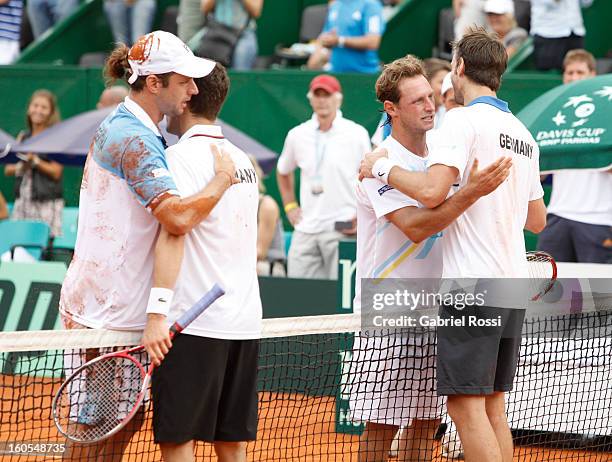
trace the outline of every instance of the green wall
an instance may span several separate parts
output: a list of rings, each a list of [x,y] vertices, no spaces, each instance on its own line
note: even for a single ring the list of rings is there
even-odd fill
[[[406,0],[395,15],[388,22],[382,40],[379,52],[380,57],[383,62],[388,62],[410,53],[423,58],[432,57],[432,48],[437,45],[438,37],[438,19],[439,9],[451,7],[451,0]]]
[[[305,95],[314,73],[294,70],[290,71],[267,71],[230,74],[232,84],[228,100],[221,114],[222,118],[277,152],[281,152],[285,136],[289,129],[310,117],[311,112]],[[101,69],[84,69],[74,66],[21,66],[0,66],[0,99],[3,103],[3,109],[0,113],[0,128],[15,136],[24,126],[24,114],[27,101],[32,92],[39,88],[47,88],[56,93],[63,119],[93,108],[103,88]],[[347,74],[338,76],[343,88],[344,98],[343,111],[345,116],[363,125],[372,134],[380,117],[380,106],[375,99],[374,86],[376,76]],[[510,102],[511,109],[516,113],[536,97],[560,83],[560,76],[535,73],[511,73],[504,77],[500,96]],[[70,166],[65,171],[65,197],[68,205],[77,205],[81,170]],[[0,179],[0,189],[12,201],[12,179],[6,178],[1,174]],[[274,175],[270,175],[266,183],[271,194],[278,198]]]

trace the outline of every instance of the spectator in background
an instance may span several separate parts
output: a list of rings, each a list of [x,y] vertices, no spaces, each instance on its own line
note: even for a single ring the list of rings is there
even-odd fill
[[[280,216],[280,210],[275,200],[270,196],[266,194],[266,188],[263,181],[264,177],[262,169],[256,159],[253,155],[248,155],[258,177],[259,194],[259,198],[257,220],[258,225],[257,240],[257,271],[259,275],[286,276],[286,257],[283,228]]]
[[[487,24],[486,17],[483,9],[484,1],[486,0],[452,0],[452,5],[454,12],[455,19],[454,30],[455,40],[459,40],[463,35],[465,33],[466,29],[475,25],[485,27]]]
[[[327,19],[322,32],[317,41],[317,48],[308,61],[308,69],[324,69],[333,72],[344,72],[377,73],[380,68],[378,50],[385,25],[382,15],[382,6],[378,0],[336,0],[329,5]]]
[[[427,75],[427,79],[433,89],[434,101],[436,109],[434,128],[439,128],[441,120],[444,114],[445,109],[442,103],[441,90],[442,82],[444,78],[451,70],[451,66],[449,62],[438,58],[427,58],[423,63]]]
[[[337,79],[328,75],[320,75],[312,79],[307,97],[314,113],[311,119],[290,130],[277,165],[277,179],[287,218],[295,228],[288,257],[288,273],[289,277],[335,279],[337,275],[338,255],[338,241],[344,237],[354,236],[356,232],[356,203],[355,188],[360,160],[364,153],[370,150],[369,134],[363,127],[343,117],[340,108],[342,100],[341,86]],[[294,192],[294,171],[297,167],[301,169],[300,188],[300,204],[296,200]]]
[[[27,219],[43,221],[49,225],[51,237],[59,236],[62,232],[62,214],[64,205],[62,180],[63,166],[57,162],[49,160],[47,156],[28,153],[19,156],[22,160],[15,164],[8,164],[5,168],[5,176],[16,176],[15,187],[15,200],[11,218],[19,220]],[[32,94],[26,112],[27,131],[21,132],[16,139],[20,142],[39,134],[60,120],[60,116],[55,95],[47,90],[38,90]]]
[[[527,38],[528,34],[526,30],[518,27],[514,14],[514,4],[512,0],[487,0],[484,6],[484,10],[486,14],[489,28],[496,33],[506,49],[509,59]]]
[[[11,64],[16,60],[19,55],[20,47],[20,37],[23,8],[23,0],[0,0],[0,65],[6,65]]]
[[[231,68],[237,70],[247,70],[252,68],[258,53],[258,48],[256,30],[256,19],[260,17],[263,7],[263,0],[180,0],[179,7],[179,13],[177,21],[179,37],[188,44],[205,25],[207,15],[217,22],[236,29],[243,29],[233,53]],[[195,45],[190,43],[194,49]]]
[[[113,107],[123,102],[128,95],[129,91],[125,86],[121,85],[114,85],[110,87],[105,89],[101,94],[98,102],[96,106],[97,109],[101,109],[107,107]]]
[[[0,194],[0,220],[4,220],[4,219],[8,218],[8,206],[6,201],[1,191]]]
[[[550,202],[548,206],[547,226],[539,236],[538,249],[549,253],[558,261],[588,263],[612,263],[612,171],[603,172],[576,170],[563,170],[554,173]],[[563,83],[568,84],[578,80],[595,77],[595,60],[592,54],[583,49],[568,51],[563,63]]]
[[[584,37],[586,32],[584,27],[581,8],[590,6],[594,0],[531,0],[531,33],[534,37],[534,60],[537,70],[549,70],[553,69],[562,70],[564,57],[569,50],[584,48]]]
[[[28,16],[31,26],[33,34],[36,40],[45,32],[59,22],[71,15],[73,11],[79,6],[79,0],[28,0],[26,7]]]
[[[156,0],[104,0],[104,8],[113,36],[115,42],[124,43],[130,46],[136,42],[140,36],[144,35],[151,32],[156,9]]]

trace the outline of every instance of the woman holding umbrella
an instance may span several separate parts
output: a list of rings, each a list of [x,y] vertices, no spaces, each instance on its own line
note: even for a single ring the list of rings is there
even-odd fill
[[[10,164],[5,167],[5,176],[16,176],[15,187],[15,201],[11,218],[16,220],[26,219],[43,221],[49,225],[52,238],[61,234],[62,226],[61,220],[64,204],[62,178],[63,166],[55,161],[48,160],[46,156],[31,153],[17,155],[21,160],[15,164]],[[31,137],[39,134],[60,120],[60,116],[55,95],[47,90],[38,90],[33,93],[28,104],[26,115],[27,130],[20,133],[17,139],[21,142]]]

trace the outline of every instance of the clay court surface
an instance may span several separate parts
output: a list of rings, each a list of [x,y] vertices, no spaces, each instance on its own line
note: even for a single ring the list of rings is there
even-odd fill
[[[334,433],[335,403],[334,397],[310,397],[305,395],[262,392],[260,396],[260,422],[257,442],[249,444],[249,461],[298,461],[302,462],[329,461],[357,461],[358,436]],[[0,423],[1,440],[20,442],[32,441],[45,442],[63,442],[50,417],[50,412],[52,397],[59,384],[58,380],[5,375],[0,377],[0,384],[2,391],[2,413]],[[571,462],[612,462],[612,454],[554,450],[539,448],[516,447],[514,460],[518,462],[537,462],[548,461]],[[128,448],[128,455],[124,456],[123,462],[160,461],[161,457],[158,451],[151,452],[152,438],[149,418]],[[0,460],[10,462],[60,460],[60,457],[2,455]],[[209,460],[215,460],[208,445],[200,445],[197,454]],[[442,462],[450,460],[439,456],[435,460]]]

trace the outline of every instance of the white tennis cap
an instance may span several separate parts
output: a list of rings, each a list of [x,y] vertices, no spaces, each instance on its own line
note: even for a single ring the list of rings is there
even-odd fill
[[[512,0],[487,0],[484,5],[484,13],[503,14],[514,14],[514,4]]]
[[[441,95],[444,96],[447,91],[453,88],[451,77],[451,72],[448,72],[445,76],[442,82],[441,89]]]
[[[215,67],[215,61],[197,57],[193,53],[179,38],[169,32],[161,31],[155,31],[148,34],[141,36],[135,44],[129,49],[128,60],[132,73],[128,80],[131,85],[140,76],[173,72],[189,77],[196,78],[207,76]]]

